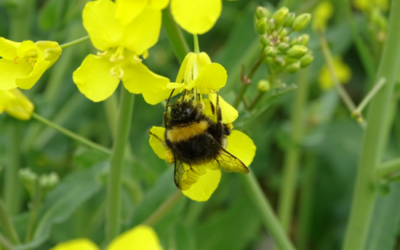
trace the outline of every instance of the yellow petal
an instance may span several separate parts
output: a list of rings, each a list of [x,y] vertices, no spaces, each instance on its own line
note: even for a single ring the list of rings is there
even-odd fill
[[[181,65],[177,76],[176,81],[178,83],[182,83],[182,82],[184,78],[187,67],[188,62],[189,60],[193,60],[193,61],[195,60],[190,58],[198,56],[194,53],[190,52],[185,56],[184,60]]]
[[[171,0],[171,11],[174,18],[177,23],[184,29],[190,33],[195,34],[202,34],[210,30],[214,25],[221,13],[222,5],[221,0]]]
[[[157,92],[146,92],[142,93],[143,96],[145,100],[148,104],[155,105],[163,101],[164,100],[168,99],[171,94],[171,89],[167,89]],[[174,90],[173,96],[174,96],[180,93],[178,92],[176,92],[176,94]]]
[[[2,58],[4,59],[0,59],[0,90],[6,90],[13,89],[17,87],[16,82],[16,78],[21,77],[25,77],[29,75],[33,68],[29,63],[24,63],[16,64],[12,61]]]
[[[17,55],[17,47],[21,46],[20,45],[20,43],[14,42],[10,40],[8,40],[2,37],[0,37],[0,57],[4,58],[2,59],[6,59],[13,60]]]
[[[118,21],[115,17],[115,5],[112,1],[108,0],[101,0],[97,1],[91,1],[86,4],[83,11],[83,24],[86,30],[90,36],[91,41],[95,48],[99,50],[105,51],[110,48],[118,46],[122,37],[122,27]]]
[[[66,242],[57,244],[56,246],[51,249],[52,250],[99,250],[99,249],[94,243],[87,239],[76,239]]]
[[[58,43],[57,42],[49,41],[37,41],[35,44],[39,49],[43,53],[44,59],[51,62],[49,66],[50,67],[57,61],[62,52],[62,50]]]
[[[149,0],[149,3],[150,7],[156,9],[161,10],[167,7],[169,2],[169,0]]]
[[[29,74],[28,76],[22,76],[18,78],[17,78],[15,82],[18,87],[22,89],[29,89],[33,87],[33,86],[39,79],[48,68],[49,68],[50,62],[42,59],[43,60],[38,60],[35,64],[32,70]]]
[[[34,41],[26,40],[28,41],[23,41],[17,49],[17,55],[19,58],[23,58],[28,55],[27,54],[27,53],[34,52],[38,52],[38,47],[32,42]]]
[[[217,63],[212,63],[203,67],[202,68],[197,78],[185,87],[191,89],[189,88],[197,87],[199,88],[201,93],[205,94],[209,94],[211,89],[217,91],[221,88],[225,86],[227,79],[227,73],[223,66]]]
[[[333,14],[334,8],[333,4],[329,1],[323,1],[319,3],[318,4],[313,12],[312,27],[316,30],[325,30],[327,26],[327,24],[329,20],[332,16]]]
[[[146,0],[117,0],[115,1],[116,5],[116,10],[115,15],[122,25],[126,25],[128,24],[136,17],[141,13],[146,6],[148,1]]]
[[[247,135],[242,132],[237,130],[233,130],[231,134],[231,135],[228,136],[228,142],[226,150],[230,153],[235,156],[239,159],[247,166],[249,166],[253,160],[254,156],[255,156],[256,146],[255,146],[253,141]]]
[[[0,103],[1,109],[5,111],[10,115],[18,119],[22,120],[26,120],[30,119],[32,113],[34,108],[34,105],[17,89],[11,89],[13,90],[0,91]]]
[[[164,138],[165,133],[165,129],[166,128],[153,126],[150,130],[150,132],[153,134],[150,134],[150,138],[149,143],[153,150],[157,155],[160,159],[165,159],[166,148],[163,145],[162,141],[165,141],[165,136]],[[155,136],[151,135],[154,134]],[[157,136],[158,138],[154,137]]]
[[[352,75],[351,69],[348,65],[344,63],[340,57],[334,57],[333,62],[334,69],[337,76],[339,80],[342,84],[346,83],[351,79],[351,75]],[[322,90],[328,90],[334,87],[334,84],[331,75],[327,66],[325,65],[321,70],[319,74],[318,79],[319,85]]]
[[[166,86],[169,81],[169,79],[162,76],[156,74],[149,70],[146,66],[141,63],[131,63],[125,65],[123,69],[124,71],[123,83],[125,87],[129,92],[137,94],[153,92],[156,93],[166,90]]]
[[[145,8],[133,21],[124,28],[124,35],[121,44],[126,48],[133,52],[137,55],[141,55],[144,53],[157,42],[160,33],[161,25],[161,11],[149,8]]]
[[[233,123],[238,117],[238,111],[232,106],[228,103],[220,96],[219,97],[219,105],[221,109],[222,117],[222,122],[225,124]],[[214,107],[216,107],[216,97],[217,97],[216,93],[213,93],[209,94],[209,96],[210,101],[214,104]]]
[[[163,250],[160,244],[156,233],[151,227],[143,225],[139,225],[130,230],[125,232],[121,235],[114,239],[107,248],[107,250],[126,250],[130,249],[151,250]]]
[[[77,86],[80,91],[89,99],[95,102],[103,101],[113,94],[115,90],[118,86],[120,80],[116,77],[111,75],[110,71],[113,65],[107,58],[100,57],[92,55],[88,55],[84,60],[81,65],[73,74],[73,80]]]
[[[211,170],[211,169],[205,167],[207,172],[203,175],[201,175],[197,182],[191,185],[190,189],[182,191],[183,194],[193,200],[201,202],[202,201],[206,201],[210,198],[212,194],[216,189],[217,188],[221,178],[221,172],[219,169],[215,170]]]
[[[199,63],[202,67],[208,65],[212,63],[210,57],[204,52],[202,52],[198,54],[198,61]]]

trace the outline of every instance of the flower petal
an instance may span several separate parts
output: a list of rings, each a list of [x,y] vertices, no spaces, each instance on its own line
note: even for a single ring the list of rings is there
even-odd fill
[[[57,42],[49,41],[38,41],[35,43],[39,50],[43,52],[44,59],[51,62],[49,66],[50,67],[57,61],[62,52],[62,50],[58,43]]]
[[[29,63],[24,63],[16,64],[12,61],[11,61],[4,58],[0,60],[0,90],[8,90],[13,89],[17,87],[16,82],[16,78],[20,77],[24,77],[29,75],[33,68]]]
[[[18,119],[22,120],[26,120],[30,119],[32,113],[34,108],[33,104],[17,89],[11,89],[13,90],[0,91],[0,114],[3,110],[5,111],[10,115]]]
[[[51,249],[52,250],[99,250],[99,249],[94,243],[87,239],[76,239],[70,241],[57,244],[56,246]]]
[[[211,89],[217,91],[221,88],[225,86],[227,79],[227,73],[223,66],[217,63],[212,63],[203,67],[202,68],[197,78],[187,85],[186,88],[190,89],[194,87],[198,87],[199,88],[201,93],[205,94],[209,94]]]
[[[149,3],[150,7],[156,9],[161,10],[167,7],[169,2],[169,0],[149,0]]]
[[[153,150],[157,155],[160,159],[165,159],[166,148],[164,147],[162,142],[161,140],[165,141],[165,129],[166,128],[153,126],[150,130],[150,138],[149,143]],[[157,136],[158,138],[154,137]]]
[[[130,249],[151,250],[163,250],[160,244],[156,233],[151,227],[143,225],[139,225],[130,230],[125,232],[121,235],[114,239],[107,248],[107,250],[123,250]]]
[[[51,62],[49,61],[42,60],[38,60],[35,64],[32,71],[30,72],[28,76],[22,76],[17,78],[15,82],[18,87],[22,89],[28,89],[32,88],[34,84],[38,81],[45,71],[48,69]]]
[[[116,77],[111,75],[110,71],[113,65],[110,61],[105,58],[92,55],[88,55],[84,60],[81,65],[73,74],[73,80],[77,86],[80,91],[89,99],[95,102],[103,101],[113,94],[117,87],[120,80]]]
[[[177,23],[184,29],[190,33],[195,34],[202,34],[210,30],[214,25],[221,13],[222,5],[221,0],[171,0],[171,11],[174,18]]]
[[[91,41],[95,48],[104,51],[108,50],[109,48],[116,47],[119,45],[122,35],[122,27],[118,21],[115,17],[115,5],[112,1],[108,0],[100,0],[98,1],[91,1],[86,4],[83,11],[83,24],[86,30],[90,36]]]
[[[148,92],[142,93],[143,97],[148,104],[155,105],[163,101],[164,100],[168,99],[171,93],[171,90],[169,89],[165,89],[164,91],[156,92]],[[174,94],[175,95],[176,95],[175,91]]]
[[[188,61],[193,60],[195,60],[190,58],[194,57],[198,57],[197,56],[195,53],[191,52],[185,56],[184,60],[181,65],[177,76],[176,81],[178,83],[182,83],[183,80],[185,76],[187,67]]]
[[[13,60],[17,55],[17,49],[21,43],[14,42],[10,40],[8,40],[2,37],[0,37],[0,57],[2,57],[4,59]]]
[[[130,92],[136,94],[147,93],[151,92],[157,93],[166,89],[166,86],[169,81],[169,79],[162,76],[156,74],[149,70],[146,66],[141,63],[131,63],[125,65],[123,69],[124,71],[123,83],[126,89]]]
[[[141,55],[144,53],[157,42],[159,37],[161,26],[161,11],[149,8],[145,8],[135,19],[124,28],[124,35],[122,39],[121,44],[126,48],[133,52],[137,55]]]
[[[223,99],[220,95],[219,97],[219,105],[221,109],[222,117],[222,122],[225,124],[233,123],[238,117],[239,115],[237,110]],[[214,93],[212,93],[208,95],[210,100],[214,105],[215,108],[216,106],[216,99],[217,95]]]
[[[228,137],[228,144],[226,150],[230,153],[235,156],[239,159],[247,166],[249,166],[253,160],[253,159],[255,155],[256,147],[253,142],[252,139],[242,132],[234,129]]]
[[[126,25],[128,24],[141,13],[146,6],[148,1],[146,0],[116,0],[116,10],[115,15],[122,25]]]
[[[218,170],[212,170],[206,167],[205,166],[206,172],[205,174],[200,176],[196,183],[192,184],[192,186],[187,190],[182,191],[183,194],[193,200],[201,202],[202,201],[206,201],[210,198],[212,194],[216,189],[217,188],[221,178],[221,172],[218,168]]]

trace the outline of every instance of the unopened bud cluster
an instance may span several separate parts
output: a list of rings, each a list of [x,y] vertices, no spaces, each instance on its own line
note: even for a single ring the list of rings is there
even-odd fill
[[[307,13],[297,16],[286,7],[281,8],[271,15],[269,11],[266,8],[259,6],[256,11],[257,27],[257,31],[260,35],[260,42],[263,48],[265,57],[265,62],[273,68],[276,69],[281,69],[288,72],[293,73],[297,72],[301,68],[308,66],[313,60],[312,54],[307,47],[309,39],[309,35],[305,34],[292,38],[289,35],[293,32],[298,32],[306,28],[310,22],[311,18],[311,15]]]
[[[28,192],[32,200],[35,197],[44,198],[48,192],[52,190],[57,184],[58,184],[59,180],[58,174],[54,173],[39,175],[31,171],[29,168],[25,168],[20,170],[19,173],[20,178],[24,186]]]

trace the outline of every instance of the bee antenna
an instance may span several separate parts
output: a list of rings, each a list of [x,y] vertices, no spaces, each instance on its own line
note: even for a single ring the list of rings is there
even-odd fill
[[[183,102],[186,94],[186,92],[187,90],[185,89],[182,99]]]
[[[166,106],[166,111],[170,105],[169,104],[171,98],[175,90],[176,89],[173,89],[168,99]]]

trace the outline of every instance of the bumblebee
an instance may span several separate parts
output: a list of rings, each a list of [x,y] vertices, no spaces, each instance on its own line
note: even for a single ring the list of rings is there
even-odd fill
[[[154,136],[162,142],[167,151],[171,156],[170,162],[175,162],[174,179],[176,186],[182,190],[187,190],[198,180],[201,175],[206,173],[205,167],[212,169],[223,169],[228,172],[235,172],[248,173],[249,171],[244,163],[225,149],[227,145],[227,137],[231,132],[231,126],[222,123],[222,113],[219,104],[219,95],[217,95],[216,107],[210,102],[212,112],[214,120],[204,114],[204,104],[198,94],[197,102],[192,94],[185,99],[186,91],[182,98],[177,100],[174,104],[170,105],[171,97],[174,91],[173,90],[167,102],[166,108],[164,113],[165,141],[152,134]],[[170,115],[168,108],[171,106]]]

